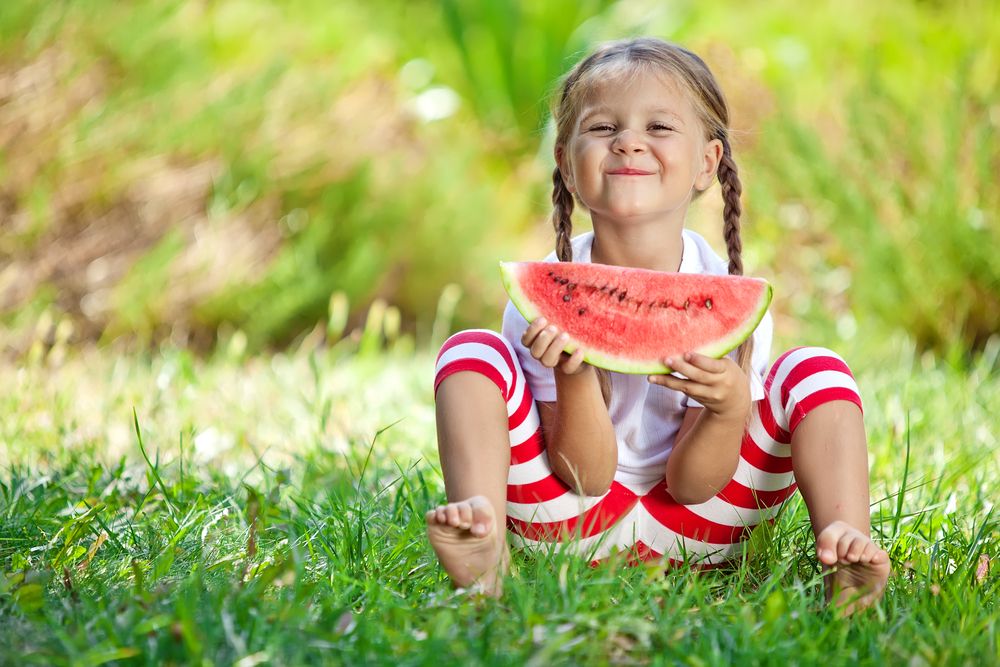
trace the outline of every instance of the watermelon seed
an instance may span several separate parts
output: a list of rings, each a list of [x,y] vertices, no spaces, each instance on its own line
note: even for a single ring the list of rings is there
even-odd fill
[[[570,281],[566,278],[563,278],[559,280],[559,283],[563,285],[565,285]]]
[[[618,294],[618,298],[619,302],[621,302],[626,298],[627,292],[628,291],[622,291],[622,292]]]
[[[570,283],[567,287],[568,290],[572,290],[576,288],[578,284],[574,283]]]
[[[584,315],[586,312],[586,308],[580,308],[578,311],[578,315]]]
[[[565,294],[563,297],[563,301],[565,302],[569,302],[571,299],[572,298],[570,294]]]
[[[690,301],[689,299],[685,301],[684,305],[684,309],[687,310],[689,309],[690,305]]]
[[[707,299],[705,303],[706,309],[711,310],[713,306],[712,301],[711,299]]]
[[[614,296],[617,290],[617,287],[615,287],[611,289],[609,293],[609,296]]]

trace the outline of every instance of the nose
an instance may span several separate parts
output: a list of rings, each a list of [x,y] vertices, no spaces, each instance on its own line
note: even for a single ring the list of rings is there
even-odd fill
[[[645,145],[638,134],[629,129],[625,129],[616,135],[612,148],[616,152],[622,154],[631,154],[640,153],[645,151]]]

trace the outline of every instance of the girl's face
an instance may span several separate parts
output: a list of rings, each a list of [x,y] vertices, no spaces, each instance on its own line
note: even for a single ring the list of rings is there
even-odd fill
[[[594,223],[631,224],[650,222],[673,222],[681,225],[694,191],[706,189],[712,183],[722,152],[722,142],[705,140],[705,132],[687,95],[666,76],[643,73],[628,81],[603,83],[584,104],[566,145],[557,147],[556,156],[565,184],[588,207]]]

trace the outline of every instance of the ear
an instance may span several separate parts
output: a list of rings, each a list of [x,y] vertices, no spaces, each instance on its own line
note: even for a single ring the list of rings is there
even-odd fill
[[[556,145],[554,150],[556,163],[558,167],[565,185],[570,193],[576,194],[575,183],[572,173],[567,160],[564,146],[560,145]]]
[[[713,139],[706,142],[702,158],[701,168],[695,181],[695,189],[702,192],[711,186],[716,177],[717,170],[723,154],[723,143],[718,139]]]

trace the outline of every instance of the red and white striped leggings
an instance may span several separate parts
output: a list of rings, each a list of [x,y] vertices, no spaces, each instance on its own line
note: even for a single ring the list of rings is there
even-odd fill
[[[507,491],[507,524],[516,544],[529,548],[566,548],[594,562],[616,551],[629,553],[632,560],[668,559],[672,563],[686,562],[702,567],[714,567],[739,553],[740,543],[761,520],[773,520],[783,502],[797,489],[792,470],[791,433],[813,408],[830,401],[847,399],[861,407],[861,400],[850,369],[838,355],[824,348],[802,347],[790,350],[774,361],[765,383],[765,399],[754,402],[735,475],[728,485],[709,501],[695,505],[680,505],[667,493],[665,479],[636,485],[615,480],[606,495],[595,497],[577,495],[551,472],[542,435],[537,408],[511,345],[501,335],[489,330],[470,330],[455,334],[444,343],[436,363],[435,390],[446,377],[460,371],[474,371],[492,380],[506,402],[511,449]]]

